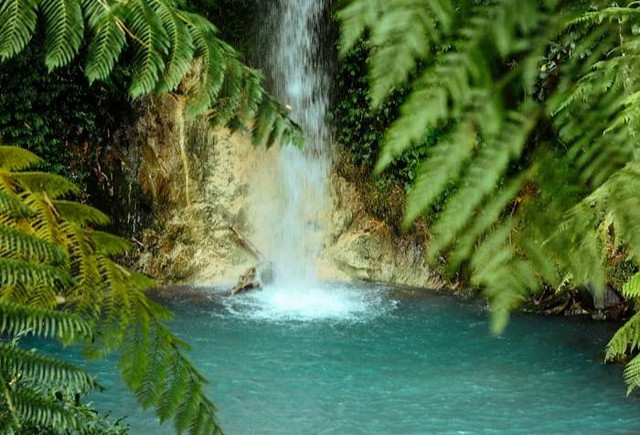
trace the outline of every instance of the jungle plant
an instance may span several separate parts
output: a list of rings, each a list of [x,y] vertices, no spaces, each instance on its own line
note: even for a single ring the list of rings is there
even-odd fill
[[[341,52],[345,55],[366,32],[373,47],[369,59],[372,106],[379,107],[397,86],[411,89],[396,118],[386,132],[376,168],[379,173],[405,151],[423,142],[426,135],[438,130],[438,140],[424,160],[408,196],[404,222],[407,226],[437,203],[444,204],[434,224],[429,259],[445,256],[451,271],[465,269],[471,272],[472,283],[482,289],[490,302],[493,331],[500,332],[506,325],[509,312],[542,288],[559,288],[562,281],[589,288],[599,306],[607,280],[606,259],[611,250],[627,255],[637,266],[640,262],[640,163],[637,159],[640,110],[640,3],[633,1],[624,6],[598,1],[516,0],[391,0],[383,1],[350,0],[338,14],[342,22]],[[635,352],[640,344],[640,315],[636,314],[613,338],[607,348],[607,360]],[[640,385],[640,357],[636,357],[626,366],[625,375],[630,391]],[[640,275],[632,276],[622,290],[631,299],[640,298]]]
[[[126,384],[144,407],[153,407],[162,421],[173,419],[177,432],[218,433],[219,429],[214,417],[215,407],[202,391],[206,380],[189,362],[184,353],[189,347],[169,331],[164,323],[170,316],[169,312],[147,298],[146,291],[154,285],[153,281],[116,263],[112,258],[129,250],[129,242],[94,228],[108,223],[108,217],[98,210],[64,198],[79,189],[60,175],[28,170],[42,162],[28,150],[0,145],[0,337],[0,429],[3,433],[22,432],[29,427],[38,432],[51,431],[55,433],[88,432],[96,428],[70,397],[83,394],[98,386],[95,380],[82,370],[67,363],[21,347],[15,341],[24,336],[81,345],[87,358],[100,358],[118,349],[122,350],[119,366]]]
[[[218,38],[215,26],[202,16],[183,10],[174,0],[1,0],[0,5],[0,63],[22,51],[33,38],[39,24],[43,27],[44,49],[44,61],[49,70],[67,65],[83,53],[85,74],[89,82],[104,80],[112,73],[117,62],[122,58],[131,68],[131,77],[127,93],[134,99],[146,94],[177,91],[192,70],[199,85],[185,90],[190,94],[189,115],[206,115],[216,124],[240,128],[251,124],[254,142],[271,144],[280,141],[299,143],[301,139],[297,128],[286,116],[286,109],[265,92],[261,85],[261,73],[243,65],[234,49]],[[199,66],[193,68],[195,60]]]

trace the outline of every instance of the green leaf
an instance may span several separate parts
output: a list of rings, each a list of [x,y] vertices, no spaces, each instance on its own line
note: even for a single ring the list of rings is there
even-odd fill
[[[89,26],[93,34],[90,40],[87,52],[88,54],[85,66],[85,74],[91,84],[97,80],[105,80],[112,72],[116,62],[122,51],[126,42],[125,32],[119,20],[119,16],[123,8],[121,4],[117,4],[112,6],[98,0],[84,0],[85,8],[93,12],[90,16],[89,21]]]
[[[164,58],[169,52],[170,44],[168,36],[162,24],[160,17],[151,9],[146,0],[132,0],[127,3],[127,7],[124,13],[125,23],[133,35],[133,46],[134,50],[132,62],[133,74],[129,91],[130,96],[134,99],[153,91],[158,84],[166,67]]]
[[[38,0],[4,0],[0,5],[0,62],[4,61],[12,57],[24,49],[24,48],[31,39],[36,27]]]
[[[84,23],[81,6],[79,0],[42,0],[41,5],[41,9],[44,17],[45,33],[45,64],[51,70],[68,64],[77,54],[83,41]]]
[[[110,223],[110,219],[107,215],[93,207],[73,201],[57,200],[52,202],[61,217],[68,221],[82,225],[92,224],[100,226],[106,225]]]
[[[164,75],[158,87],[158,92],[162,93],[174,91],[178,86],[191,66],[194,55],[194,48],[193,39],[188,27],[185,23],[186,18],[176,11],[174,5],[164,0],[151,0],[152,7],[159,16],[166,31],[169,38],[170,44],[169,56],[166,61]]]
[[[30,167],[38,165],[43,163],[43,160],[26,149],[14,146],[0,146],[0,169],[11,171],[23,170]]]

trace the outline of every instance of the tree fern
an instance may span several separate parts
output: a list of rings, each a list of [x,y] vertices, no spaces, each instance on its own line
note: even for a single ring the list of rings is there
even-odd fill
[[[607,280],[606,260],[608,244],[629,252],[636,264],[640,264],[640,172],[637,161],[639,121],[640,11],[637,1],[618,6],[605,2],[510,0],[474,2],[390,0],[386,2],[349,1],[340,12],[343,54],[365,34],[373,45],[369,62],[374,105],[384,100],[394,86],[408,86],[409,93],[384,138],[376,170],[382,171],[401,154],[423,140],[428,131],[438,131],[439,139],[420,169],[415,185],[409,190],[405,225],[442,203],[436,216],[429,256],[445,255],[452,269],[468,268],[472,283],[483,289],[491,304],[492,324],[497,333],[505,327],[509,312],[544,286],[557,286],[565,277],[592,290],[597,305]],[[639,324],[637,314],[614,336],[606,352],[609,359],[637,350]],[[624,373],[630,390],[640,385],[640,360],[635,358]],[[635,300],[638,277],[632,277],[623,290],[626,296]],[[430,21],[409,26],[413,19]]]
[[[177,12],[174,4],[166,0],[156,0],[152,2],[152,7],[160,17],[162,23],[167,32],[170,43],[170,49],[166,64],[164,75],[158,86],[158,92],[170,92],[175,90],[187,72],[194,56],[194,52],[193,37],[188,27],[184,25],[185,17]]]
[[[130,61],[132,73],[129,85],[129,94],[133,99],[152,93],[174,92],[192,69],[198,76],[197,87],[190,90],[188,113],[193,116],[208,114],[215,123],[235,126],[238,122],[249,127],[267,118],[259,115],[256,110],[266,107],[281,120],[278,124],[284,131],[279,137],[298,143],[302,140],[298,127],[288,119],[286,109],[265,96],[256,72],[242,64],[236,51],[218,38],[215,26],[203,17],[183,10],[176,1],[169,0],[5,0],[0,5],[0,62],[10,58],[23,50],[33,35],[39,15],[44,25],[45,64],[51,69],[66,65],[77,57],[82,45],[86,44],[85,74],[90,82],[108,79],[125,50],[132,55],[122,57]],[[267,142],[277,135],[266,134],[263,139]],[[273,124],[264,127],[271,133]],[[261,143],[254,136],[254,142]]]
[[[98,0],[84,0],[83,5],[85,13],[88,17],[88,27],[93,34],[90,40],[85,68],[85,73],[90,83],[99,80],[106,80],[113,70],[117,60],[126,45],[126,36],[124,26],[119,17],[119,11],[123,6],[118,3],[109,2],[105,3]]]
[[[51,70],[65,65],[72,61],[77,54],[83,41],[84,23],[81,6],[77,0],[41,0],[40,7],[44,17],[45,35],[45,64]]]
[[[160,18],[145,0],[133,0],[128,2],[125,17],[125,23],[132,33],[134,52],[132,64],[133,70],[133,75],[129,91],[130,95],[134,98],[147,94],[154,90],[161,78],[165,67],[164,59],[168,52],[170,46],[167,33]]]
[[[7,0],[0,4],[0,61],[3,61],[19,53],[27,45],[36,29],[38,0]]]
[[[171,316],[167,310],[147,299],[145,291],[154,286],[153,281],[116,263],[111,257],[123,254],[131,245],[114,235],[94,230],[92,226],[109,223],[107,216],[91,207],[61,198],[76,190],[74,186],[58,177],[39,172],[29,172],[28,168],[15,164],[19,155],[34,163],[39,159],[22,149],[2,147],[0,153],[2,183],[0,191],[22,204],[29,212],[14,214],[10,208],[0,212],[0,335],[11,338],[26,334],[45,339],[56,339],[64,344],[81,343],[87,357],[102,357],[118,349],[123,349],[120,366],[127,386],[134,392],[144,407],[154,407],[162,420],[173,419],[178,432],[219,433],[214,414],[215,408],[203,391],[205,380],[183,355],[187,347],[162,324]],[[0,402],[0,412],[9,412],[13,417],[5,421],[8,429],[17,431],[24,426],[70,431],[81,430],[83,419],[74,409],[49,397],[63,384],[68,384],[81,393],[97,386],[86,373],[58,360],[0,343],[0,370],[6,387]],[[20,373],[20,382],[11,381]],[[21,167],[18,172],[6,168]]]
[[[224,82],[227,58],[227,55],[223,52],[223,48],[215,37],[216,29],[214,25],[207,20],[200,16],[195,14],[185,14],[189,19],[189,29],[192,34],[195,48],[195,55],[201,60],[201,64],[202,71],[200,75],[200,92],[194,91],[197,95],[191,97],[192,103],[190,107],[192,114],[202,113],[208,109],[215,100]]]

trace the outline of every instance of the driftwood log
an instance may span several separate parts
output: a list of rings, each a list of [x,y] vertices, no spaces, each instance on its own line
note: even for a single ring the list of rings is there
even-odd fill
[[[238,282],[230,291],[230,295],[236,295],[247,292],[253,290],[259,290],[262,286],[260,282],[257,278],[257,271],[256,267],[250,267],[244,274],[240,276]]]

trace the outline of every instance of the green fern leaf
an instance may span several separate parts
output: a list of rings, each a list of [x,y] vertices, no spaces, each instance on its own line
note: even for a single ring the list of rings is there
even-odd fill
[[[56,200],[52,202],[61,217],[67,221],[79,224],[83,226],[88,224],[92,224],[100,226],[108,225],[110,223],[110,219],[107,215],[93,207],[72,201]]]
[[[131,243],[120,237],[101,231],[90,231],[90,236],[96,246],[96,249],[101,253],[108,256],[113,256],[122,255],[131,249]]]
[[[377,0],[354,0],[345,4],[343,8],[336,14],[341,23],[341,29],[340,52],[342,56],[346,56],[349,51],[353,48],[363,35],[366,29],[372,26],[377,22],[381,7],[384,2]]]
[[[221,89],[224,82],[226,66],[227,60],[222,48],[217,42],[215,27],[209,21],[198,15],[185,13],[194,44],[196,58],[201,59],[203,71],[200,76],[199,89],[195,95],[191,95],[189,103],[189,112],[191,116],[196,116],[202,114],[212,105]]]
[[[513,179],[508,186],[500,190],[485,206],[481,208],[478,214],[472,221],[468,228],[463,231],[454,248],[449,258],[449,268],[456,270],[463,261],[467,260],[471,255],[476,240],[491,228],[503,212],[506,206],[510,204],[520,189],[522,185],[524,177],[520,176]]]
[[[119,16],[122,12],[123,7],[121,4],[109,5],[98,0],[84,0],[84,7],[89,15],[89,26],[93,34],[87,50],[88,55],[85,66],[85,74],[91,84],[97,80],[105,80],[112,72],[116,62],[126,44],[126,37],[125,32],[119,20]]]
[[[16,171],[23,170],[30,167],[38,165],[43,163],[44,161],[26,149],[15,146],[0,146],[0,169],[11,171]]]
[[[476,135],[469,124],[460,125],[449,138],[445,138],[441,143],[435,146],[430,155],[419,170],[416,182],[407,195],[407,208],[404,221],[405,228],[409,226],[416,218],[430,206],[445,189],[451,179],[456,179],[462,170],[467,157],[470,156],[476,144]]]
[[[401,114],[393,123],[385,135],[380,155],[374,172],[379,173],[383,170],[397,157],[414,144],[424,138],[429,130],[436,128],[451,115],[456,116],[457,112],[451,113],[450,105],[450,97],[454,96],[462,100],[469,99],[472,94],[468,84],[469,80],[466,69],[458,67],[465,61],[456,55],[451,54],[432,68],[426,70],[413,86],[413,90],[400,109]],[[459,101],[461,105],[466,103],[463,101]]]
[[[25,306],[6,302],[0,302],[0,334],[15,336],[27,332],[37,337],[50,338],[58,340],[65,344],[71,344],[92,337],[92,329],[89,323],[76,315],[65,313],[58,311]]]
[[[132,0],[127,3],[125,14],[126,23],[133,35],[133,43],[134,51],[132,63],[134,72],[129,89],[129,93],[133,99],[151,92],[155,89],[163,74],[165,67],[164,57],[168,54],[170,46],[168,36],[159,17],[154,12],[145,0]]]
[[[72,410],[65,408],[62,404],[49,400],[43,396],[41,392],[25,389],[20,389],[11,393],[10,397],[18,420],[26,422],[36,427],[51,427],[58,428],[60,431],[71,432],[79,426]]]
[[[159,16],[170,40],[170,48],[163,77],[158,86],[158,92],[162,93],[174,91],[180,83],[191,66],[194,55],[194,48],[193,39],[183,16],[175,10],[175,6],[165,0],[152,0],[152,7]]]
[[[0,216],[2,216],[6,219],[15,218],[22,218],[32,214],[32,210],[22,201],[19,196],[14,194],[15,193],[4,191],[0,186]]]
[[[31,192],[45,192],[49,197],[54,199],[62,197],[69,194],[77,194],[81,192],[78,187],[60,175],[43,172],[21,172],[10,175],[21,187]]]
[[[624,372],[624,377],[627,384],[627,395],[630,395],[635,389],[640,387],[640,356],[635,356],[626,366]]]
[[[45,65],[51,70],[68,64],[77,54],[83,41],[84,23],[81,6],[79,0],[42,0],[41,9],[44,17],[45,33]]]
[[[30,40],[35,30],[37,17],[36,11],[38,6],[39,0],[5,0],[0,5],[0,62],[9,59],[24,49],[24,48]]]
[[[35,352],[22,349],[7,343],[0,343],[0,363],[3,368],[3,372],[10,377],[20,376],[25,377],[37,384],[48,384],[52,386],[72,386],[80,392],[85,393],[98,387],[98,384],[84,371],[71,364],[61,361],[51,357],[41,355]]]
[[[56,245],[35,237],[20,230],[16,229],[0,224],[0,253],[2,253],[2,257],[34,262],[42,262],[54,265],[63,265],[66,261],[67,257],[60,247]]]
[[[454,239],[469,221],[474,212],[490,192],[496,189],[500,178],[504,173],[511,159],[518,158],[535,123],[535,116],[533,112],[528,116],[524,115],[513,120],[504,126],[500,137],[486,143],[481,147],[476,156],[470,163],[459,190],[449,199],[433,230],[436,236],[431,247],[430,255],[434,255],[451,244]]]
[[[30,263],[25,261],[0,258],[0,282],[2,287],[8,287],[17,285],[32,286],[40,284],[44,284],[53,288],[63,288],[72,284],[72,279],[69,274],[57,267]]]
[[[454,8],[450,1],[400,0],[387,0],[381,4],[380,14],[376,23],[371,28],[371,41],[376,47],[372,52],[370,69],[372,81],[371,89],[372,105],[377,108],[385,99],[388,93],[396,86],[403,84],[416,66],[418,61],[423,61],[431,55],[432,45],[440,40],[442,31],[448,30]],[[440,13],[439,21],[434,20],[434,12]],[[441,25],[441,29],[437,29],[437,22]]]

